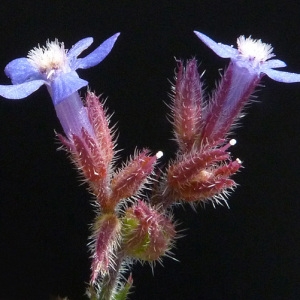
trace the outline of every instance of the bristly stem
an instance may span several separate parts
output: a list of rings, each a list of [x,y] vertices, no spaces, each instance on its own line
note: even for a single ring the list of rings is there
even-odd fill
[[[123,262],[125,256],[122,250],[117,253],[117,257],[115,261],[114,267],[109,269],[109,273],[106,275],[104,277],[101,284],[101,291],[99,296],[99,300],[113,300],[112,296],[117,287],[118,283],[118,280],[121,273],[122,262]]]

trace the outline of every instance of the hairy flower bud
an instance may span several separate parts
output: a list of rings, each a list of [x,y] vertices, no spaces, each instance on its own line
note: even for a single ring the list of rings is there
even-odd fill
[[[136,259],[151,262],[158,260],[172,248],[172,243],[176,233],[174,226],[169,218],[163,215],[154,208],[139,200],[136,204],[126,210],[123,220],[122,229],[123,245],[126,254]]]
[[[144,150],[133,158],[117,173],[112,180],[111,185],[112,192],[111,197],[111,201],[117,202],[121,199],[128,198],[137,194],[141,189],[146,182],[148,177],[153,171],[157,158],[159,158],[161,152],[158,152],[157,155],[151,156],[149,155],[147,150]]]
[[[93,231],[94,229],[93,237],[94,241],[91,248],[93,253],[92,258],[92,270],[91,281],[93,284],[99,275],[104,275],[108,272],[109,268],[113,268],[114,261],[113,260],[113,252],[117,247],[119,240],[119,236],[121,227],[120,222],[116,215],[112,214],[105,214],[98,216],[94,225]]]
[[[94,130],[94,131],[98,145],[101,149],[101,153],[102,159],[106,166],[110,164],[113,158],[114,154],[114,146],[113,136],[114,136],[112,131],[109,127],[109,123],[110,117],[106,112],[98,96],[97,97],[94,93],[88,92],[85,100],[89,118]]]
[[[179,157],[178,161],[171,164],[168,170],[168,183],[173,186],[180,187],[185,183],[190,181],[197,177],[201,171],[207,168],[211,168],[212,165],[217,162],[221,162],[225,160],[229,159],[229,154],[225,152],[221,149],[210,149],[206,150],[192,153]]]
[[[240,162],[235,161],[228,164],[210,171],[204,170],[200,172],[198,177],[188,183],[181,186],[180,189],[176,190],[180,198],[184,199],[184,200],[189,202],[196,201],[206,201],[216,196],[215,201],[223,193],[228,189],[232,188],[236,185],[234,181],[228,177],[235,173],[240,167]]]
[[[88,92],[85,100],[86,104],[84,108],[88,116],[90,124],[89,128],[82,127],[79,134],[73,134],[68,139],[60,135],[58,135],[61,141],[66,147],[71,154],[71,158],[80,171],[83,176],[85,181],[87,181],[93,194],[96,195],[98,202],[105,211],[113,211],[113,207],[109,204],[110,187],[109,186],[111,174],[111,166],[114,155],[114,144],[112,131],[109,127],[109,117],[104,110],[103,105],[95,94]]]
[[[238,159],[232,162],[230,155],[226,150],[237,142],[232,140],[221,148],[210,147],[208,144],[200,150],[189,153],[185,153],[178,157],[177,160],[171,163],[167,171],[166,178],[167,180],[165,189],[169,195],[164,205],[168,205],[172,202],[179,200],[191,202],[198,201],[206,201],[210,199],[215,199],[222,198],[222,193],[226,195],[226,189],[233,188],[236,184],[230,177],[238,171],[241,165],[241,161]]]
[[[73,135],[74,155],[78,165],[84,176],[88,181],[95,182],[104,179],[107,175],[108,168],[107,163],[106,165],[102,156],[101,149],[99,143],[92,138],[84,128],[82,128],[81,136]]]
[[[187,61],[185,68],[182,61],[179,61],[178,70],[176,77],[176,83],[174,87],[174,92],[172,110],[172,115],[173,119],[175,136],[181,150],[184,151],[188,151],[199,142],[201,132],[202,112],[203,101],[202,97],[202,85],[200,81],[200,76],[197,69],[197,60],[193,59]]]

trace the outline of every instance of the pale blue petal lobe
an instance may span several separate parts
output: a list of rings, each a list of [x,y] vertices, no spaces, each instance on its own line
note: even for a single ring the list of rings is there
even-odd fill
[[[34,92],[41,86],[46,83],[45,82],[44,80],[33,80],[35,81],[26,82],[21,84],[11,85],[0,85],[0,95],[5,98],[10,99],[15,99],[15,100],[24,98],[28,96]]]
[[[276,59],[271,59],[273,60],[269,60],[263,63],[263,65],[262,69],[279,68],[286,67],[286,63],[280,60]]]
[[[51,94],[52,100],[55,106],[61,102],[61,101],[88,84],[88,82],[82,79],[80,79],[75,71],[73,71],[68,73],[62,74],[53,81],[51,83]]]
[[[19,58],[10,62],[5,68],[5,73],[11,80],[13,84],[20,84],[30,80],[41,79],[39,74],[35,68],[30,63],[27,58]]]
[[[71,61],[79,55],[93,43],[93,39],[92,37],[88,37],[79,41],[68,51],[67,55],[70,61]]]
[[[219,56],[223,58],[231,58],[237,54],[237,50],[227,45],[224,45],[220,43],[217,43],[211,39],[207,36],[202,33],[195,31],[194,32],[200,40],[204,43]]]
[[[109,38],[105,41],[97,48],[95,50],[85,57],[81,59],[78,59],[78,64],[76,64],[76,68],[79,68],[84,69],[92,67],[100,63],[110,52],[114,44],[120,33],[116,33],[116,34]]]
[[[265,70],[261,71],[267,75],[267,76],[276,81],[281,82],[287,83],[300,82],[300,74],[292,73],[288,72],[284,72],[276,70],[270,69]]]

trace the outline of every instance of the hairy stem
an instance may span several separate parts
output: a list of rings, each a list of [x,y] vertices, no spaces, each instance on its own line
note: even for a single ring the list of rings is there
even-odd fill
[[[114,268],[110,268],[109,272],[104,278],[101,285],[101,291],[99,296],[99,300],[113,300],[113,292],[116,290],[118,282],[121,272],[122,263],[124,259],[125,255],[124,255],[123,251],[119,251],[116,258]]]

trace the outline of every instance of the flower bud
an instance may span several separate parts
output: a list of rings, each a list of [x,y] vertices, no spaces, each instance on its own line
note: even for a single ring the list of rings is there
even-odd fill
[[[136,259],[151,262],[158,260],[172,248],[173,240],[176,234],[174,226],[169,218],[165,216],[152,207],[142,201],[139,201],[135,204],[126,210],[122,226],[123,246],[126,254]]]
[[[117,202],[122,199],[131,197],[135,195],[140,191],[143,186],[147,181],[148,177],[153,171],[156,160],[161,156],[157,155],[151,157],[146,149],[129,161],[114,177],[111,183],[112,194],[111,195],[111,202]]]
[[[230,177],[236,173],[241,166],[241,162],[238,158],[234,161],[231,160],[230,153],[226,150],[237,142],[233,139],[225,145],[219,148],[211,148],[207,145],[202,151],[184,154],[171,164],[170,165],[167,171],[167,188],[171,193],[173,202],[179,200],[191,202],[198,201],[206,201],[213,198],[216,199],[222,197],[222,192],[225,196],[227,190],[236,186],[235,182]]]
[[[109,123],[110,117],[106,112],[102,104],[99,99],[94,93],[88,92],[85,100],[89,118],[94,130],[98,146],[101,151],[101,157],[107,167],[111,162],[114,155],[114,144],[113,137],[114,135],[112,131],[109,127]]]
[[[178,71],[176,75],[176,83],[174,87],[174,93],[172,111],[173,120],[175,136],[181,150],[184,151],[189,151],[194,146],[198,144],[201,132],[203,98],[202,93],[202,86],[197,68],[197,62],[194,58],[186,62],[186,67],[184,68],[182,60],[179,62]]]
[[[92,257],[93,259],[92,264],[92,268],[91,283],[94,283],[99,275],[104,275],[108,273],[109,268],[113,268],[113,255],[114,251],[117,247],[119,240],[119,235],[121,227],[120,222],[116,215],[108,213],[109,214],[103,214],[98,217],[94,224],[94,232],[93,236],[94,240],[91,249],[93,253]]]

